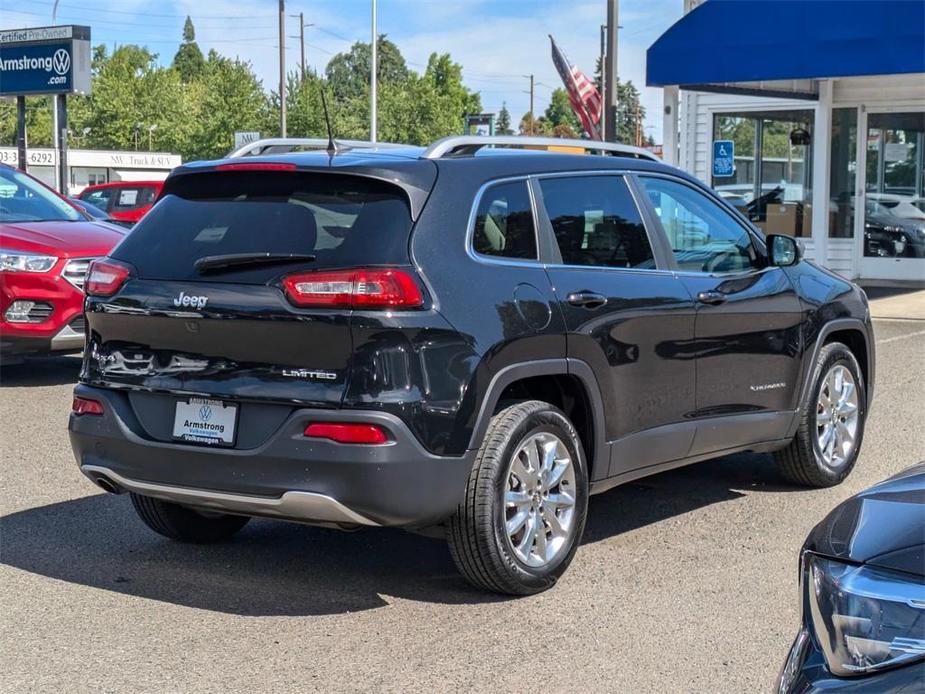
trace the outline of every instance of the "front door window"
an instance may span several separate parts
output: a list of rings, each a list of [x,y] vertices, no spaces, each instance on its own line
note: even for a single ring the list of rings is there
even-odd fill
[[[692,187],[668,179],[644,176],[639,179],[668,238],[678,269],[683,271],[711,273],[740,272],[757,266],[757,257],[748,231],[718,204]]]

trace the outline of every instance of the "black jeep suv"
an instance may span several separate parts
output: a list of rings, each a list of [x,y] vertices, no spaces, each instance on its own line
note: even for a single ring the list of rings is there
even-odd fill
[[[590,495],[636,478],[736,451],[775,451],[786,478],[811,487],[837,484],[848,475],[858,456],[874,378],[874,344],[865,294],[853,284],[804,260],[791,237],[765,236],[701,182],[630,147],[597,145],[608,157],[523,149],[563,143],[539,139],[455,137],[422,148],[373,146],[294,152],[290,141],[259,143],[262,154],[184,165],[170,174],[157,205],[107,257],[94,263],[87,281],[87,347],[68,428],[82,472],[109,492],[128,492],[141,519],[158,533],[181,541],[206,542],[228,538],[255,515],[337,527],[392,526],[445,534],[460,572],[482,588],[516,595],[550,588],[570,563],[582,535]]]

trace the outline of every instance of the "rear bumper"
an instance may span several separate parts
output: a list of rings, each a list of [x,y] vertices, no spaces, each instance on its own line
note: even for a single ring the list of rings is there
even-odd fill
[[[93,480],[103,477],[119,489],[199,507],[239,514],[274,517],[303,522],[416,527],[440,522],[452,514],[463,497],[474,453],[461,457],[434,456],[424,449],[399,418],[385,413],[350,410],[295,409],[266,441],[253,448],[216,448],[150,439],[141,427],[125,392],[78,385],[74,394],[103,402],[105,415],[70,416],[69,430],[72,448],[83,473]],[[389,431],[393,441],[377,446],[339,444],[331,441],[305,438],[302,434],[308,421],[358,421],[378,424]]]

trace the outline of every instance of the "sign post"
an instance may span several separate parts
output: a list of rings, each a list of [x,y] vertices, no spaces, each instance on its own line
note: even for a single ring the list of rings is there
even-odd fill
[[[22,171],[26,171],[26,150],[27,146],[26,123],[26,109],[25,96],[16,96],[16,144],[17,146],[19,167]]]
[[[465,134],[487,136],[493,136],[495,133],[495,113],[481,113],[479,114],[466,114],[464,118],[464,124]]]
[[[234,131],[234,141],[233,148],[236,150],[245,145],[260,139],[261,135],[260,131]]]
[[[734,142],[731,140],[717,140],[713,142],[713,164],[712,171],[713,177],[719,178],[724,177],[731,177],[735,175],[734,156]]]
[[[19,164],[25,171],[27,135],[25,125],[25,95],[61,95],[56,101],[58,132],[55,139],[59,143],[57,185],[59,191],[66,196],[68,187],[67,172],[67,94],[88,94],[90,90],[90,26],[65,25],[0,31],[0,96],[15,96],[17,100],[17,146],[19,150]]]

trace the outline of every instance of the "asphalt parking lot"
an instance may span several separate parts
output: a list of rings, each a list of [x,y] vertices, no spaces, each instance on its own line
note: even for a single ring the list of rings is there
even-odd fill
[[[807,532],[831,508],[852,493],[925,458],[925,321],[881,320],[876,323],[878,362],[876,397],[857,470],[841,487],[814,492],[785,486],[768,455],[737,455],[645,479],[593,498],[585,539],[569,572],[555,589],[535,597],[511,601],[472,590],[456,573],[444,543],[395,531],[366,530],[350,534],[264,520],[254,521],[230,543],[207,547],[175,545],[147,530],[135,516],[127,497],[102,494],[78,473],[66,436],[66,420],[79,361],[74,356],[39,360],[0,372],[0,423],[3,449],[0,564],[0,691],[48,691],[483,691],[768,692],[798,624],[796,554]]]

